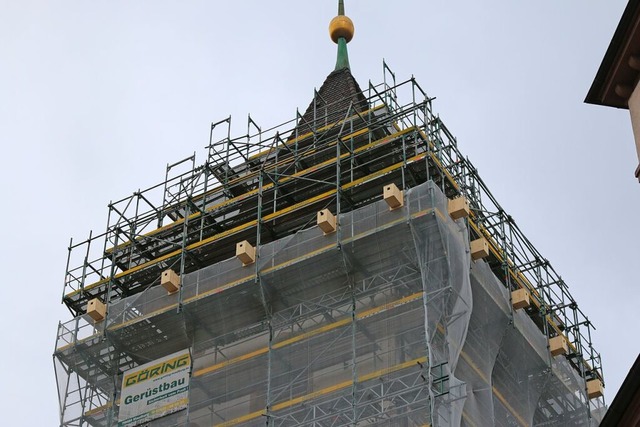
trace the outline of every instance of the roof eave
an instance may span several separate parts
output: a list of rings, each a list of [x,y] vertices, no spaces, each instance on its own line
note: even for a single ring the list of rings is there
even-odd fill
[[[640,0],[630,0],[627,5],[589,91],[585,99],[585,103],[628,109],[628,99],[640,75],[640,69],[633,69],[629,63],[629,59],[640,55]]]
[[[637,422],[640,417],[637,411],[640,404],[640,356],[638,356],[635,361],[625,379],[604,417],[599,427],[612,427],[622,425],[635,425],[635,423],[625,424],[621,421],[627,417],[634,418]]]

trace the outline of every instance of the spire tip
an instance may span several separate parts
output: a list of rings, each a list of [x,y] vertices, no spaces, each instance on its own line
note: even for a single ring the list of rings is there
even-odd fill
[[[331,20],[329,27],[330,36],[334,43],[338,44],[338,56],[336,66],[336,70],[344,68],[350,68],[348,57],[347,45],[353,38],[355,30],[354,25],[351,19],[345,15],[344,6],[344,0],[339,0],[338,5],[338,15]]]

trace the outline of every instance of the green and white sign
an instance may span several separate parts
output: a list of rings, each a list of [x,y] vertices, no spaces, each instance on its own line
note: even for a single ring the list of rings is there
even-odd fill
[[[127,371],[123,377],[119,410],[119,418],[118,427],[133,427],[181,410],[186,408],[188,404],[189,378],[191,367],[190,355],[188,350],[184,350]]]

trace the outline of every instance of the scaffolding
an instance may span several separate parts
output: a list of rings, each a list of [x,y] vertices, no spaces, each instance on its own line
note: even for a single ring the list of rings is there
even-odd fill
[[[106,231],[78,243],[71,240],[62,299],[74,318],[59,324],[54,359],[59,394],[61,426],[116,426],[118,421],[122,375],[127,370],[184,349],[190,350],[193,365],[187,409],[152,421],[152,426],[322,426],[391,425],[395,426],[454,425],[597,425],[605,400],[588,392],[588,382],[604,383],[600,357],[591,344],[592,325],[561,278],[497,202],[440,118],[432,112],[432,100],[413,78],[399,83],[385,63],[383,84],[368,84],[365,109],[353,102],[303,115],[265,131],[249,116],[245,136],[231,137],[231,117],[212,124],[206,161],[199,166],[194,155],[166,167],[164,182],[110,204]],[[383,186],[393,183],[404,192],[404,205],[391,211],[383,199]],[[326,208],[337,217],[337,232],[326,234],[316,226],[316,213]],[[448,213],[448,200],[462,196],[470,203],[470,216],[454,220]],[[256,261],[246,266],[235,258],[236,243],[245,241],[256,247]],[[182,280],[178,292],[169,295],[160,284],[161,273],[172,268]],[[86,314],[88,302],[97,298],[107,306],[105,319],[97,323]],[[470,242],[482,239],[487,243],[487,256],[474,261],[470,256]],[[531,301],[525,309],[514,309],[511,292],[524,289]],[[556,355],[549,343],[561,336],[566,344],[564,354]]]

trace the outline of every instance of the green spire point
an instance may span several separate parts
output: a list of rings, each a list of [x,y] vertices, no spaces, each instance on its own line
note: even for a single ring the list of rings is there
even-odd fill
[[[341,37],[338,41],[338,52],[336,66],[335,71],[340,70],[345,68],[350,69],[347,46],[347,42],[345,38]]]
[[[352,21],[345,15],[344,0],[339,0],[338,5],[338,15],[331,22],[329,26],[329,31],[331,38],[338,46],[338,51],[335,71],[350,68],[348,56],[347,44],[352,38],[354,34],[354,26]]]

